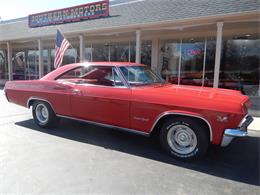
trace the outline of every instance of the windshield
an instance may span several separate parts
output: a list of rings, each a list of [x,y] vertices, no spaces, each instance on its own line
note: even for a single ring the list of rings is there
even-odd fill
[[[149,85],[157,83],[163,83],[163,79],[162,79],[154,73],[148,67],[144,66],[123,66],[125,67],[120,67],[120,69],[126,79],[130,85],[130,86]]]

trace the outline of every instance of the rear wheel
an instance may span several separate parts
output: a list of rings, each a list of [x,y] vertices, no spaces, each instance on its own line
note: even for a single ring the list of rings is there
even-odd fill
[[[39,126],[44,128],[49,127],[53,127],[57,122],[57,118],[53,110],[50,105],[46,102],[42,101],[35,101],[33,104],[32,112],[35,123]]]
[[[197,159],[203,157],[206,153],[208,149],[209,143],[209,135],[207,129],[205,129],[204,125],[195,120],[191,118],[181,117],[176,117],[166,121],[161,128],[160,134],[160,138],[161,144],[165,150],[171,154],[175,158],[183,160],[188,160]]]

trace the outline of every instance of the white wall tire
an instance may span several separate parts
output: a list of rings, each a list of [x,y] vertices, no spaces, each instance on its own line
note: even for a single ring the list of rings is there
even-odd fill
[[[162,126],[160,130],[160,141],[162,146],[169,154],[175,158],[182,160],[189,160],[198,159],[204,156],[208,150],[209,142],[209,134],[206,128],[196,120],[186,117],[175,117],[177,118],[172,118],[166,121]]]
[[[38,100],[33,102],[32,111],[33,116],[35,123],[39,126],[43,128],[51,127],[55,125],[57,121],[57,118],[54,112],[51,107],[48,103],[43,101],[38,101]]]

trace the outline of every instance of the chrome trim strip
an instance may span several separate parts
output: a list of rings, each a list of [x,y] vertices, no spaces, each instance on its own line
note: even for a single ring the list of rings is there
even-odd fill
[[[152,133],[153,129],[154,131],[155,126],[162,117],[169,115],[177,115],[188,116],[197,118],[201,119],[206,122],[209,127],[210,135],[210,141],[212,142],[213,135],[212,134],[212,128],[210,124],[205,118],[195,115],[181,113],[175,112],[173,112],[167,111],[163,113],[158,116],[153,125],[151,129],[150,128],[150,133]]]
[[[38,100],[46,102],[49,104],[54,112],[55,114],[55,111],[52,105],[48,100],[42,98],[31,96],[33,97],[30,97],[27,101],[27,108],[30,108],[29,104],[31,100]]]
[[[80,119],[73,117],[66,116],[57,114],[58,117],[69,119],[75,120],[91,124],[104,127],[111,128],[119,130],[128,132],[141,135],[145,136],[149,136],[150,134],[146,132],[144,132],[137,130],[130,129],[117,126],[107,124],[103,123],[96,122],[82,119]]]

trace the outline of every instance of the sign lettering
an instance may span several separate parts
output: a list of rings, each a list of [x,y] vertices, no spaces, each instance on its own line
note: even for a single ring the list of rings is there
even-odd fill
[[[92,19],[101,17],[105,17],[109,16],[109,0],[105,0],[105,1],[96,2],[77,6],[68,8],[51,11],[41,13],[33,14],[28,16],[28,24],[30,28],[40,27],[43,26],[54,25],[73,22],[84,20]]]

